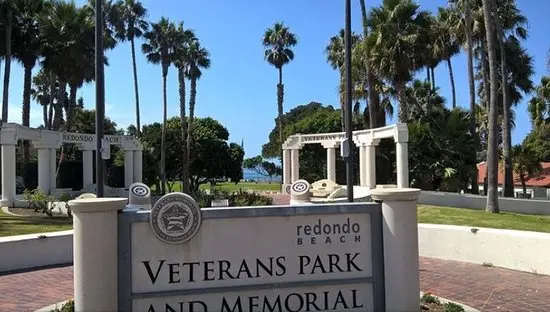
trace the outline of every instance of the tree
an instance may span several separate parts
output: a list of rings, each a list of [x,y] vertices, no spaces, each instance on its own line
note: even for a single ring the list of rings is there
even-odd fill
[[[550,162],[550,123],[544,123],[537,127],[536,127],[527,135],[522,144],[528,149],[526,150],[533,152],[538,160],[546,162]]]
[[[449,71],[452,94],[452,107],[456,108],[457,105],[456,100],[456,94],[451,58],[460,52],[460,48],[459,44],[451,30],[452,25],[451,14],[451,10],[449,9],[439,7],[437,18],[432,27],[433,42],[432,46],[434,55],[439,59],[446,61]]]
[[[145,33],[144,36],[147,42],[142,45],[142,50],[146,57],[149,63],[161,64],[163,84],[163,124],[161,136],[160,170],[161,178],[161,194],[165,194],[166,190],[165,155],[165,144],[167,113],[167,105],[166,82],[169,66],[173,59],[173,52],[174,48],[172,40],[176,34],[176,26],[166,18],[162,17],[159,22],[151,24],[151,30]]]
[[[271,178],[272,179],[275,175],[283,173],[281,167],[276,165],[275,163],[264,160],[262,156],[259,155],[251,158],[244,159],[243,166],[245,168],[253,171],[260,175]]]
[[[193,126],[196,101],[197,87],[197,81],[202,75],[202,70],[209,68],[211,62],[209,58],[209,53],[206,49],[202,47],[197,39],[190,41],[187,55],[186,74],[190,81],[189,115],[187,132],[186,149],[187,153],[185,162],[186,166],[190,166],[191,162],[191,143],[194,138]],[[188,167],[185,167],[186,172]]]
[[[520,145],[515,145],[512,150],[514,169],[513,167],[514,172],[518,175],[521,183],[523,192],[523,195],[525,198],[527,193],[526,188],[526,177],[533,177],[540,173],[542,170],[541,162],[532,151],[530,151],[527,147]]]
[[[540,85],[535,88],[535,94],[529,102],[528,107],[528,111],[532,122],[534,127],[539,127],[543,124],[550,123],[550,77],[546,76],[541,77]]]
[[[423,82],[419,80],[415,80],[411,85],[412,86],[406,88],[405,97],[409,107],[407,111],[408,115],[404,117],[406,122],[408,123],[422,120],[433,111],[442,111],[445,106],[445,98],[438,94],[438,89],[433,89],[429,82]]]
[[[373,86],[373,80],[374,78],[371,72],[368,61],[370,55],[366,54],[363,60],[365,69],[365,88],[368,93],[368,106],[369,124],[369,128],[373,129],[377,127],[378,113],[378,106],[379,96],[374,87]],[[368,18],[366,9],[365,0],[360,0],[361,12],[362,17],[363,37],[364,41],[368,36]],[[365,51],[369,51],[366,48]]]
[[[180,23],[177,30],[177,35],[175,40],[174,63],[178,71],[179,94],[180,110],[181,136],[181,141],[185,142],[182,146],[183,163],[182,166],[182,188],[184,192],[189,190],[189,162],[187,144],[188,137],[186,111],[186,82],[185,80],[189,65],[189,61],[190,55],[189,56],[191,42],[197,39],[193,31],[189,30],[184,30],[182,21]]]
[[[284,91],[284,87],[282,77],[282,72],[283,66],[287,64],[294,59],[294,53],[292,49],[297,43],[296,35],[289,30],[283,23],[278,22],[274,24],[273,28],[268,28],[265,32],[262,40],[264,48],[264,56],[267,62],[272,65],[278,70],[279,78],[277,88],[277,96],[278,118],[279,129],[283,129],[282,117],[283,113]],[[279,132],[279,144],[283,144],[284,140],[283,133]]]
[[[498,89],[496,51],[496,41],[493,35],[495,30],[494,23],[494,17],[492,13],[491,0],[483,0],[483,8],[487,42],[487,47],[489,64],[490,84],[489,120],[488,124],[489,130],[487,157],[488,185],[487,194],[487,201],[486,212],[499,213],[498,192],[498,157],[497,146],[498,140],[497,135],[497,118],[498,120],[497,103]]]
[[[12,46],[13,10],[14,12],[13,4],[13,0],[8,0],[0,2],[0,16],[2,17],[2,21],[4,32],[4,40],[5,40],[3,49],[4,53],[5,64],[4,75],[3,87],[2,108],[2,122],[8,122],[8,116],[9,84],[11,68]]]
[[[141,132],[140,115],[139,98],[135,47],[135,39],[142,37],[144,33],[148,31],[148,22],[146,21],[147,11],[139,0],[118,0],[117,5],[120,10],[120,23],[117,28],[117,39],[122,41],[129,40],[131,47],[132,63],[134,84],[136,112],[136,127],[139,135]]]
[[[419,5],[410,0],[384,0],[382,6],[371,9],[369,19],[372,30],[367,40],[370,57],[369,62],[375,74],[389,81],[395,87],[400,105],[399,110],[399,120],[403,121],[407,113],[407,104],[405,100],[405,85],[410,79],[414,71],[422,67],[421,49],[424,32],[430,20],[430,14],[426,11],[419,10]]]

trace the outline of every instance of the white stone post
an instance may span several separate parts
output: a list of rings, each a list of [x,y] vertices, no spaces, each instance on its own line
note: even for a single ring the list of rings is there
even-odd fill
[[[74,291],[75,311],[118,311],[118,233],[117,212],[125,207],[127,198],[89,198],[69,201],[73,216],[73,224],[74,232],[73,236],[74,278]]]
[[[1,164],[2,172],[2,205],[5,206],[12,207],[15,199],[16,193],[16,174],[15,170],[16,166],[15,149],[15,145],[9,144],[4,144],[1,146],[2,154]]]
[[[409,179],[408,156],[408,142],[396,142],[396,160],[397,182],[397,188],[409,188]]]
[[[50,161],[49,172],[50,184],[49,182],[50,188],[50,192],[57,188],[57,184],[56,173],[57,173],[56,169],[57,165],[57,158],[56,148],[52,148],[48,150],[50,154],[49,161]]]
[[[283,185],[290,184],[291,182],[291,150],[287,149],[283,149]]]
[[[298,180],[299,180],[299,149],[292,149],[291,152],[291,183],[293,183]]]
[[[134,158],[133,154],[134,150],[125,150],[124,153],[124,172],[125,176],[124,180],[125,186],[127,189],[133,182],[134,177],[133,176],[134,166],[133,162]]]
[[[38,148],[38,189],[42,192],[46,194],[50,194],[50,175],[51,177],[50,170],[50,149],[46,148]]]
[[[83,167],[83,188],[86,188],[86,186],[93,184],[93,150],[90,150],[86,149],[82,151]]]
[[[419,279],[419,261],[417,215],[417,199],[421,190],[406,188],[388,188],[386,189],[375,189],[371,190],[373,201],[382,201],[383,227],[384,269],[385,275],[386,311],[390,312],[411,311],[420,311],[419,294],[420,290]]]
[[[134,183],[137,182],[142,182],[142,173],[143,169],[142,167],[143,159],[143,155],[142,150],[135,150],[133,154],[133,167],[134,165],[133,171],[133,175]]]
[[[374,188],[376,187],[376,146],[375,144],[367,144],[365,147],[365,151],[366,157],[365,161],[366,165],[365,180],[365,184],[367,187]]]
[[[334,147],[331,147],[327,148],[327,179],[331,181],[336,182],[336,156],[335,149]]]

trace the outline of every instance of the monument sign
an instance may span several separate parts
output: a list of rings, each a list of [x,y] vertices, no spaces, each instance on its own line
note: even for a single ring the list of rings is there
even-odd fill
[[[231,207],[201,209],[191,197],[182,193],[172,193],[160,198],[150,210],[126,210],[118,214],[118,305],[120,311],[181,312],[325,311],[385,311],[384,264],[381,203],[355,203],[301,206]]]

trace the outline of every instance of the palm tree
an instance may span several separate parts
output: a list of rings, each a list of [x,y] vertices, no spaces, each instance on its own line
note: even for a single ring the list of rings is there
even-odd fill
[[[521,145],[515,145],[512,149],[512,154],[514,159],[513,163],[514,165],[513,170],[519,177],[522,186],[523,192],[523,196],[525,197],[527,192],[526,189],[526,177],[534,177],[542,171],[541,161],[535,156],[535,154],[526,147]]]
[[[8,111],[9,89],[9,84],[11,69],[12,45],[13,12],[14,8],[13,0],[9,0],[7,1],[3,1],[0,5],[0,13],[2,17],[2,21],[4,32],[4,38],[5,40],[3,49],[4,53],[5,64],[4,75],[3,87],[2,108],[2,121],[7,123],[8,119]]]
[[[180,106],[181,140],[182,144],[182,157],[183,161],[182,170],[182,191],[189,191],[189,162],[187,157],[188,153],[187,146],[187,129],[186,106],[186,88],[185,81],[190,59],[190,44],[197,39],[193,31],[189,30],[184,30],[182,21],[180,23],[177,32],[177,37],[175,41],[174,59],[174,63],[178,71],[179,94]]]
[[[264,48],[264,55],[267,62],[275,67],[279,73],[279,78],[277,88],[278,125],[279,127],[279,144],[283,144],[283,127],[282,120],[284,96],[284,86],[282,80],[282,72],[283,66],[287,64],[294,59],[294,53],[292,49],[297,43],[296,35],[290,31],[281,21],[274,24],[273,28],[268,28],[265,32],[262,40]]]
[[[487,156],[488,185],[487,194],[487,199],[486,212],[499,213],[498,192],[498,155],[497,146],[498,142],[497,133],[497,122],[498,116],[497,107],[498,93],[497,78],[496,41],[493,35],[495,30],[494,19],[491,8],[491,0],[483,0],[483,8],[487,42],[487,51],[489,63],[490,85],[489,120],[489,128]]]
[[[141,132],[139,98],[136,59],[135,50],[135,39],[142,37],[144,33],[148,30],[148,22],[146,21],[147,11],[139,0],[120,0],[117,4],[120,11],[120,25],[117,30],[117,38],[121,41],[129,40],[131,47],[132,62],[136,108],[136,125],[138,136]]]
[[[379,94],[375,92],[375,88],[372,87],[374,78],[370,70],[368,61],[369,57],[367,53],[364,60],[365,72],[365,88],[368,94],[368,106],[369,124],[369,128],[373,129],[377,127],[377,115],[378,107],[376,104],[379,100]],[[361,11],[362,19],[363,33],[363,37],[365,40],[368,36],[368,19],[366,7],[365,0],[360,0]],[[368,48],[364,50],[368,53]]]
[[[36,102],[42,106],[43,110],[43,119],[44,127],[49,130],[51,129],[52,116],[49,114],[48,109],[50,102],[51,95],[52,94],[56,95],[56,91],[52,93],[50,91],[50,75],[42,68],[32,79],[33,86],[31,90],[31,94],[33,98]]]
[[[545,123],[550,123],[550,77],[546,76],[541,78],[540,85],[536,89],[535,95],[533,97],[529,102],[528,107],[528,111],[532,122],[534,127],[539,127]]]
[[[45,9],[45,3],[41,0],[15,0],[13,13],[14,17],[14,25],[12,33],[13,41],[13,56],[22,63],[24,70],[23,96],[22,115],[22,125],[28,127],[30,123],[30,109],[31,87],[32,71],[41,53],[40,31],[38,22],[40,15],[44,13]],[[23,143],[24,151],[24,163],[28,163],[30,157],[29,152],[30,147],[29,142],[25,140]]]
[[[433,25],[432,31],[434,40],[432,45],[434,54],[440,59],[446,61],[449,71],[452,94],[452,107],[456,109],[456,94],[451,58],[455,55],[459,53],[460,48],[459,44],[451,30],[451,22],[452,24],[451,16],[452,14],[450,9],[440,7],[438,10],[437,20]]]
[[[196,87],[198,79],[202,76],[202,70],[210,68],[210,62],[209,53],[205,48],[200,45],[199,41],[195,39],[190,42],[188,52],[187,70],[185,74],[190,81],[189,113],[187,134],[186,149],[187,152],[186,157],[186,163],[188,167],[190,164],[191,144],[193,133],[193,123],[196,101],[196,94],[197,92]]]
[[[426,119],[424,117],[434,111],[440,111],[444,109],[445,105],[445,98],[438,93],[438,88],[434,89],[430,82],[424,82],[416,79],[411,85],[412,86],[406,88],[406,100],[409,106],[408,111],[408,115],[405,119],[407,123]]]
[[[424,66],[422,61],[420,48],[424,31],[430,20],[430,14],[426,11],[419,11],[419,5],[411,0],[384,0],[381,7],[370,9],[369,19],[372,30],[367,39],[367,44],[370,56],[369,62],[374,74],[391,82],[397,92],[397,97],[400,103],[399,112],[399,120],[403,121],[407,114],[407,104],[405,100],[405,85],[410,79],[414,71]]]
[[[176,34],[176,28],[174,24],[163,16],[160,21],[156,23],[151,23],[151,29],[143,35],[147,42],[142,44],[142,51],[146,56],[148,62],[161,65],[163,84],[163,125],[161,135],[161,159],[160,163],[161,181],[161,194],[165,194],[166,190],[165,156],[165,139],[166,133],[167,111],[166,78],[167,78],[168,70],[173,58],[173,52],[174,48],[173,43],[173,39]]]
[[[345,69],[344,67],[345,63],[345,33],[344,29],[340,29],[338,36],[334,36],[330,38],[329,42],[325,50],[327,61],[333,69],[338,70],[340,75],[340,93],[341,119],[342,131],[344,131],[344,124],[345,120],[344,116],[345,102],[344,103],[345,95],[345,81],[344,77]],[[352,32],[351,36],[352,40],[352,49],[358,44],[361,39],[358,35]]]

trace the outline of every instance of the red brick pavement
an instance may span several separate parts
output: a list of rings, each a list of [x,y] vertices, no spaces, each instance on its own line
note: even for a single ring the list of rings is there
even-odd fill
[[[475,264],[426,258],[420,257],[420,264],[421,290],[442,297],[469,305],[482,311],[515,312],[530,311],[528,312],[550,311],[550,276],[543,276],[498,268],[486,267]],[[72,266],[66,266],[4,275],[0,275],[0,312],[24,312],[31,311],[72,298],[73,293]]]

